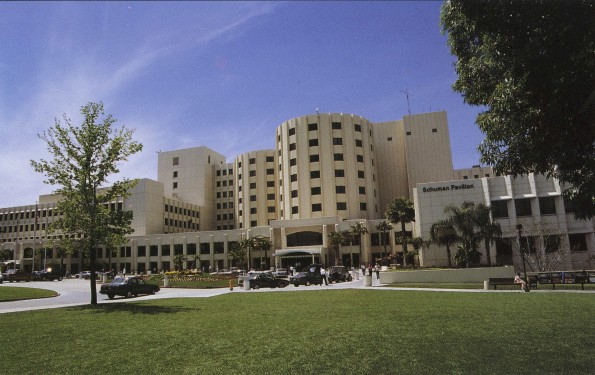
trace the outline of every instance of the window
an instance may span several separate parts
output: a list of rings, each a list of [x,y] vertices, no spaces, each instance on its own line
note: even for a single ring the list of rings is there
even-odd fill
[[[274,162],[274,156],[266,156],[266,162]]]
[[[364,171],[359,171],[358,169],[358,178],[363,179],[365,178],[365,174]]]
[[[432,131],[432,133],[437,133],[437,129],[435,128],[433,128]]]
[[[539,199],[539,203],[541,215],[556,215],[555,198],[553,197],[540,197]]]
[[[363,163],[364,161],[364,159],[363,155],[356,155],[356,161],[359,162]]]
[[[475,180],[476,179],[479,178],[479,175],[474,175]]]
[[[292,182],[296,182],[297,180],[297,174],[292,174],[290,177],[290,181]]]
[[[298,196],[298,191],[296,190],[292,190],[291,193],[291,197],[293,198],[297,198]]]
[[[296,143],[291,143],[289,146],[289,150],[291,151],[296,150]]]
[[[317,154],[312,154],[314,155],[310,155],[310,162],[318,162],[319,160],[319,155]]]
[[[290,158],[290,166],[295,166],[297,164],[297,160],[296,158],[292,158],[291,160]]]
[[[249,164],[251,164],[251,165],[256,163],[256,159],[254,158],[250,158],[249,160]]]
[[[274,168],[269,168],[266,170],[266,174],[269,175],[274,175]]]
[[[177,178],[178,176],[178,171],[174,171],[173,174],[173,178]]]
[[[250,172],[249,170],[249,176],[252,177],[256,176],[256,172],[255,170],[251,170]]]
[[[227,170],[224,169],[222,172],[223,176],[227,175]]]
[[[507,201],[503,200],[498,200],[500,201],[492,201],[491,204],[492,213],[494,218],[508,218],[508,208]]]
[[[173,165],[175,166],[179,165],[179,157],[173,157]]]
[[[341,122],[332,122],[332,129],[341,129],[342,127],[342,126]]]
[[[337,210],[347,210],[347,206],[346,202],[337,202]]]
[[[388,142],[392,141],[392,137],[388,137],[387,140]]]
[[[560,248],[561,239],[559,235],[544,235],[543,238],[543,246],[545,253],[552,253],[558,251]]]
[[[253,182],[249,183],[249,188],[252,189],[256,189],[256,182]]]
[[[178,183],[177,182],[173,182],[173,189],[176,189],[178,187]]]
[[[360,124],[354,124],[354,130],[357,132],[361,132],[362,130],[362,128]]]
[[[366,194],[365,189],[365,187],[360,186],[359,189],[359,194]]]
[[[317,212],[322,211],[322,205],[319,203],[315,203],[317,204],[312,204],[312,212]]]
[[[271,194],[267,194],[267,200],[274,200],[275,198],[275,193],[269,193]]]
[[[318,145],[318,139],[310,139],[309,142],[309,147],[319,146]]]
[[[411,135],[411,131],[407,131],[406,134],[407,135]]]
[[[256,214],[257,212],[257,208],[253,207],[251,208],[250,209],[250,214]]]
[[[366,211],[367,209],[367,204],[363,202],[361,202],[360,205],[360,210],[362,211]]]
[[[309,124],[308,125],[308,131],[314,131],[318,129],[318,124],[316,123],[311,123]]]
[[[274,213],[276,210],[275,206],[268,206],[267,208],[267,212],[270,213]]]
[[[257,196],[255,195],[250,195],[250,200],[251,202],[255,202],[257,200]]]
[[[299,206],[292,206],[292,210],[291,208],[292,214],[297,214],[299,212],[298,207]]]
[[[269,187],[273,187],[275,186],[275,182],[273,181],[267,181],[266,186]]]
[[[531,204],[530,198],[525,198],[523,199],[515,199],[515,203],[516,213],[517,216],[530,216],[532,215]]]
[[[293,128],[288,129],[288,134],[289,136],[294,135],[295,135],[295,127]]]
[[[334,160],[337,161],[343,161],[344,159],[344,155],[341,153],[334,153]]]
[[[362,140],[356,139],[355,142],[356,147],[363,147],[363,145]]]
[[[336,194],[345,194],[346,192],[346,187],[344,186],[338,186],[340,185],[336,186]]]
[[[320,195],[321,193],[321,188],[319,187],[312,187],[311,190],[311,195]]]
[[[342,138],[333,138],[333,145],[342,145]]]
[[[320,171],[311,171],[310,173],[310,177],[311,179],[320,178]]]
[[[339,169],[335,170],[335,177],[344,177],[345,173],[344,175],[344,170],[342,169]]]
[[[565,213],[574,213],[576,210],[574,203],[570,199],[565,196],[564,197],[563,199],[565,208]]]
[[[569,234],[569,240],[570,250],[573,252],[586,252],[587,250],[586,234],[584,233],[577,233],[575,234]]]

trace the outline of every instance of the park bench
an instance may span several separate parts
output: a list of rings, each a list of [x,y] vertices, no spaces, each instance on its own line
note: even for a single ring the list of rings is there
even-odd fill
[[[488,281],[489,285],[494,287],[494,290],[496,290],[498,285],[513,285],[517,286],[519,285],[514,282],[514,278],[489,278]],[[528,284],[531,290],[532,289],[537,289],[537,276],[528,276],[529,280]]]
[[[554,291],[555,289],[555,284],[581,284],[582,291],[584,288],[584,284],[595,284],[595,271],[583,271],[569,272],[558,271],[554,272],[542,272],[538,273],[539,284],[551,284]]]

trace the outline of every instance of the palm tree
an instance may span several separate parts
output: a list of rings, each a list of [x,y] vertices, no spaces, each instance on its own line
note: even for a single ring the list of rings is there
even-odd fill
[[[351,232],[353,237],[358,236],[359,238],[359,259],[361,265],[362,259],[362,235],[369,233],[366,227],[364,227],[363,223],[356,223],[356,225],[351,226],[350,229],[350,234]]]
[[[178,254],[173,257],[173,261],[176,268],[178,272],[182,271],[184,261],[186,261],[186,257],[182,254]]]
[[[229,255],[232,261],[232,265],[237,265],[235,266],[243,267],[246,254],[245,250],[242,246],[240,242],[233,242],[230,244]]]
[[[404,266],[407,266],[406,256],[407,252],[407,239],[406,235],[405,224],[408,222],[414,221],[415,217],[415,211],[412,202],[407,198],[403,197],[399,197],[394,200],[390,203],[388,208],[386,212],[386,218],[392,223],[401,223],[401,234]]]
[[[484,241],[487,259],[487,263],[491,268],[490,244],[502,236],[502,230],[500,224],[492,221],[491,214],[491,208],[483,204],[478,204],[475,208],[475,218],[477,227],[479,231],[479,235]]]
[[[328,235],[330,243],[334,246],[335,251],[334,262],[335,265],[339,265],[340,253],[340,247],[343,242],[345,238],[344,232],[340,231],[336,231],[338,232],[332,232]]]
[[[255,242],[254,238],[249,238],[239,241],[240,247],[246,251],[247,261],[247,265],[248,271],[251,267],[251,249],[255,247]]]
[[[388,255],[387,254],[387,234],[391,229],[392,231],[392,226],[386,221],[381,221],[376,227],[377,230],[382,231],[383,235],[382,240],[383,246],[384,244],[384,256]]]
[[[459,239],[456,231],[451,221],[449,220],[439,220],[432,225],[430,229],[430,242],[435,244],[439,246],[445,246],[446,248],[448,260],[448,267],[452,267],[452,257],[450,247],[456,243]]]
[[[476,230],[476,208],[474,203],[466,201],[459,207],[450,205],[445,208],[445,213],[449,213],[450,215],[449,219],[454,227],[460,242],[457,253],[455,257],[460,264],[465,264],[465,266],[469,268],[469,264],[478,261],[479,252],[477,250],[478,245],[482,238]]]
[[[264,268],[267,269],[269,263],[267,251],[271,249],[273,246],[273,244],[269,237],[259,236],[254,239],[254,244],[253,246],[256,251],[256,249],[260,250],[264,250]]]

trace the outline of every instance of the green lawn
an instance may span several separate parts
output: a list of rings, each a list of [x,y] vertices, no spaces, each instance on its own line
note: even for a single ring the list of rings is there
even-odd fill
[[[54,291],[43,289],[32,288],[22,287],[18,287],[2,286],[0,289],[0,302],[12,301],[30,299],[44,298],[49,297],[54,297],[58,294]]]
[[[269,293],[232,293],[216,297],[120,303],[5,314],[0,314],[0,322],[5,329],[0,336],[2,352],[2,373],[93,374],[458,374],[592,374],[595,367],[595,296],[591,294],[540,293],[457,293],[379,290],[322,290],[316,291]]]

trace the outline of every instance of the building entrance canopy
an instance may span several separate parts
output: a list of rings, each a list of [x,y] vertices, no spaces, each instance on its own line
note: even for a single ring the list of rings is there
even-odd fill
[[[320,247],[321,248],[300,248],[282,249],[278,249],[272,254],[275,258],[275,263],[277,268],[281,268],[294,267],[299,270],[306,266],[316,263],[320,263],[324,249]]]

